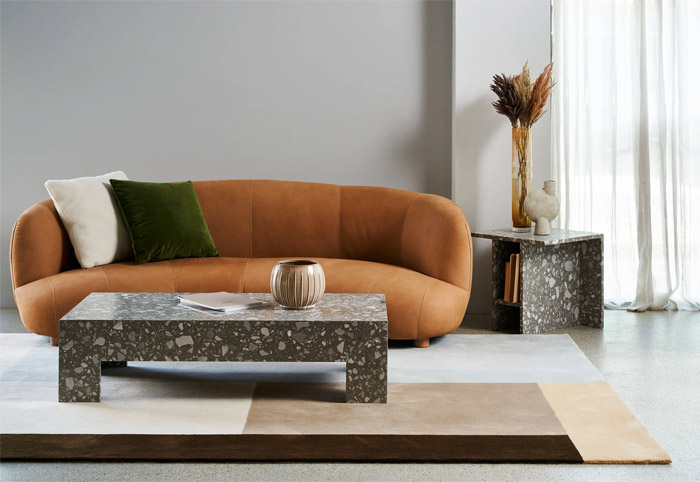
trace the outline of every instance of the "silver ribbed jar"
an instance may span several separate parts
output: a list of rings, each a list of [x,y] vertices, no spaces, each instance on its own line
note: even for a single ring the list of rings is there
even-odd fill
[[[270,282],[271,293],[274,299],[285,308],[294,309],[307,309],[313,307],[321,298],[325,291],[325,275],[320,264],[312,260],[285,260],[276,264],[272,271]]]

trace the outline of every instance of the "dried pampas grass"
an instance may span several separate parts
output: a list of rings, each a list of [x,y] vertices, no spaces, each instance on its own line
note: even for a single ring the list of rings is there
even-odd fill
[[[555,84],[552,80],[553,63],[548,64],[534,82],[531,82],[529,67],[527,62],[518,76],[494,75],[491,90],[498,96],[498,100],[492,103],[497,112],[508,117],[513,127],[529,128],[542,117],[546,105],[552,89]]]
[[[529,127],[539,120],[546,111],[544,109],[546,105],[553,87],[555,85],[552,81],[552,74],[553,64],[549,63],[535,81],[533,85],[531,98],[521,119],[521,123],[525,127]]]
[[[521,103],[526,106],[529,104],[532,92],[532,85],[530,77],[530,73],[527,61],[523,68],[521,73],[517,77],[515,81],[515,86],[516,92]]]
[[[515,85],[515,77],[503,74],[499,75],[494,75],[490,89],[498,96],[498,100],[492,103],[497,112],[508,117],[513,127],[517,127],[517,123],[524,110],[524,106],[517,96]]]

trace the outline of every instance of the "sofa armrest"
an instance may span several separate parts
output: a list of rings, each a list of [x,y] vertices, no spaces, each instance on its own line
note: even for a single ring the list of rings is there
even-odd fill
[[[406,214],[401,243],[403,266],[449,283],[471,292],[472,270],[472,244],[470,230],[463,212],[455,203],[448,199],[437,195],[421,194],[413,201]]]
[[[10,264],[13,290],[28,283],[71,269],[79,267],[72,245],[52,201],[48,199],[31,206],[21,214],[13,229],[10,247]]]

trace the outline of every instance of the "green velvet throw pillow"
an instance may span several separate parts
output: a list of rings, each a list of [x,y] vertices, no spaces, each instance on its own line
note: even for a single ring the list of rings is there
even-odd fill
[[[162,261],[176,258],[197,257],[214,257],[219,256],[205,220],[197,195],[191,182],[173,183],[156,183],[109,179],[111,184],[123,219],[131,238],[136,261],[141,264],[151,261]]]

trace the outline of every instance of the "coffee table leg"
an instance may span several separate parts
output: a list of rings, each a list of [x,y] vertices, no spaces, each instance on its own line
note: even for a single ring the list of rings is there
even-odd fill
[[[385,344],[356,354],[346,361],[346,403],[387,403],[387,349]]]
[[[79,344],[70,344],[59,345],[59,387],[58,394],[59,402],[100,402],[100,388],[101,364],[97,355],[84,353]]]

